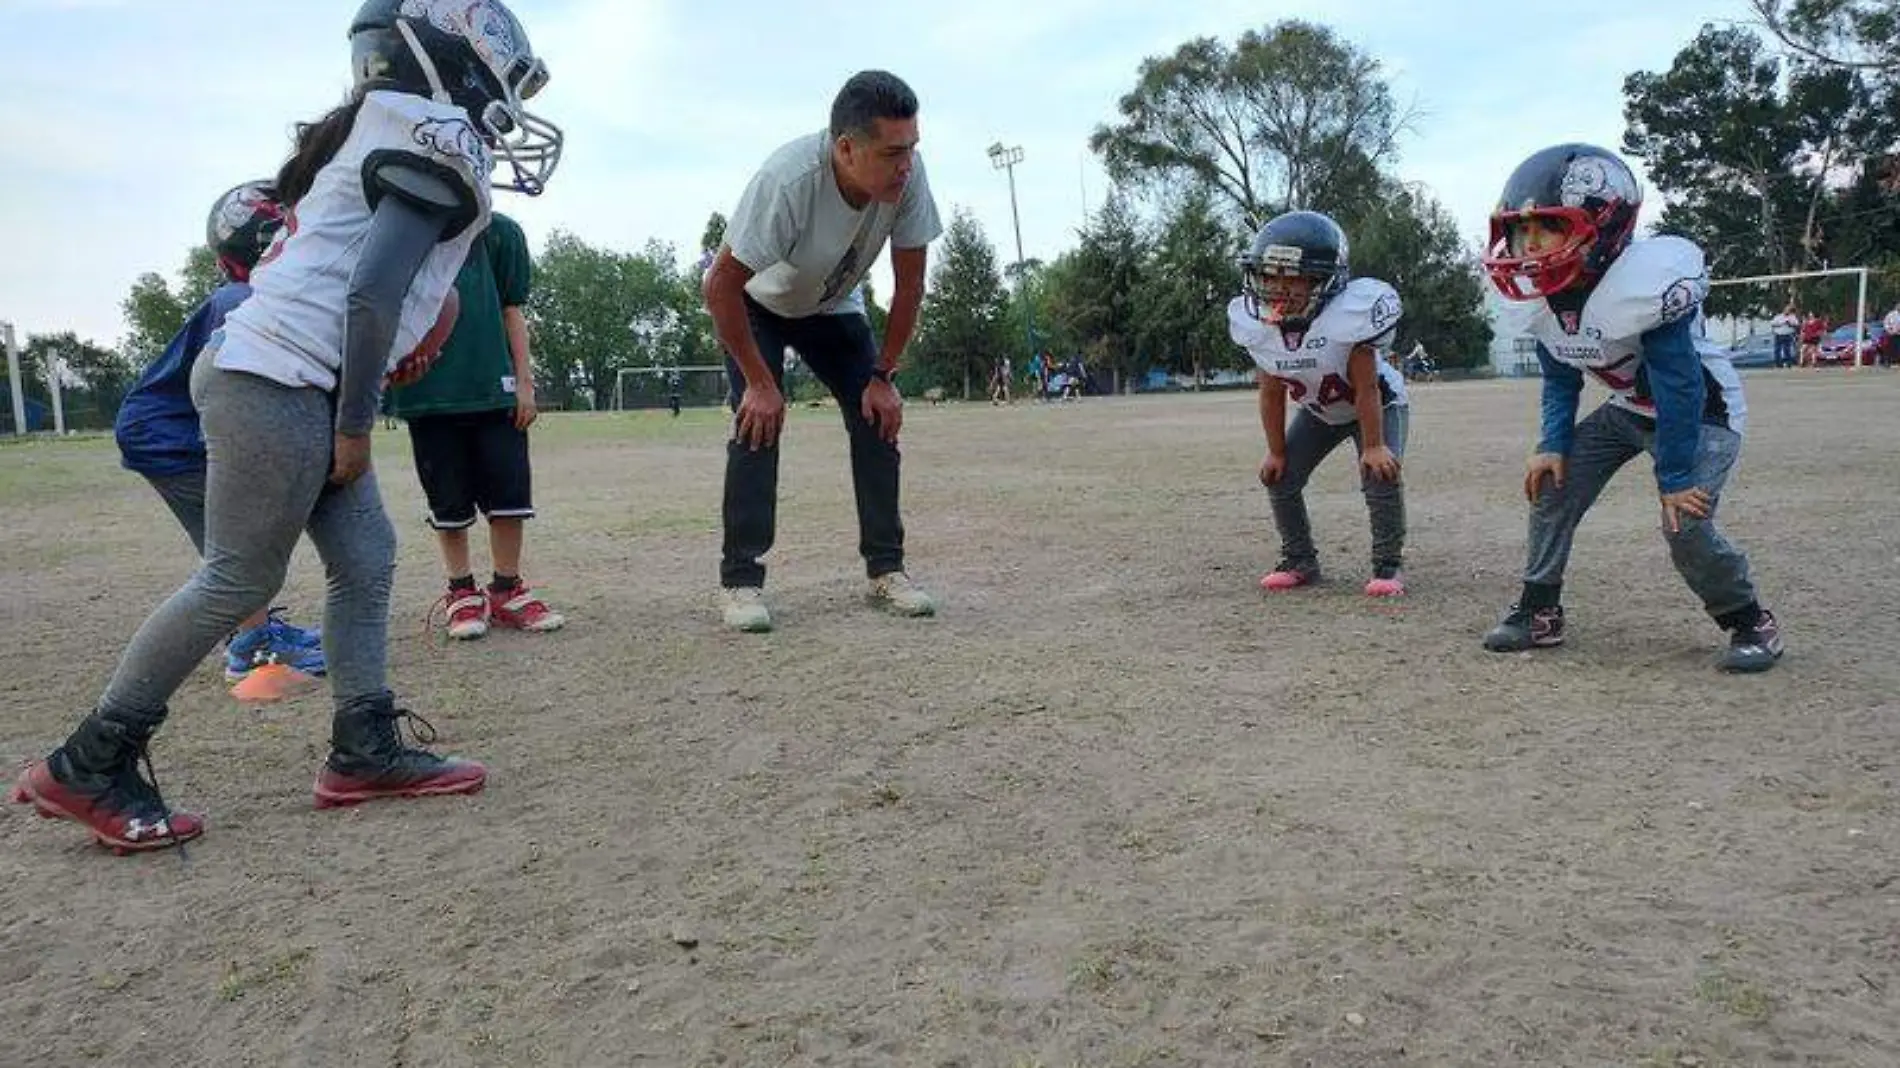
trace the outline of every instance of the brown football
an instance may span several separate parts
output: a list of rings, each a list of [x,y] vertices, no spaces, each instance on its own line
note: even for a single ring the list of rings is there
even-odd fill
[[[451,286],[447,293],[435,323],[411,351],[386,376],[384,385],[393,387],[409,385],[425,376],[440,354],[441,349],[452,332],[459,316],[460,301],[457,290]]]

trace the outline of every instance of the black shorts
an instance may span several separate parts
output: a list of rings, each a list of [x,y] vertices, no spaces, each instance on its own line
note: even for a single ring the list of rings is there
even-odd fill
[[[491,518],[531,518],[533,514],[528,434],[513,427],[513,408],[482,412],[421,416],[408,420],[417,474],[429,504],[429,525],[438,530],[466,529],[475,523],[477,509]]]

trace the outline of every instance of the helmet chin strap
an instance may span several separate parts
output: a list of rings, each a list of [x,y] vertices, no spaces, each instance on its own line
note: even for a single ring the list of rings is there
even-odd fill
[[[417,38],[407,19],[398,18],[395,23],[398,29],[426,77],[432,90],[431,96],[434,101],[441,104],[452,104],[453,101],[443,84],[432,60]]]

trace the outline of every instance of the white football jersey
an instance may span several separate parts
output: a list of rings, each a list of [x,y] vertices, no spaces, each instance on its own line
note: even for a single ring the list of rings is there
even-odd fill
[[[1614,405],[1653,419],[1656,413],[1643,369],[1642,334],[1693,315],[1692,331],[1703,368],[1706,395],[1704,419],[1741,433],[1747,412],[1740,379],[1725,352],[1708,340],[1701,307],[1710,287],[1704,254],[1692,241],[1670,235],[1633,241],[1605,273],[1577,315],[1559,315],[1545,299],[1512,306],[1523,310],[1518,330],[1535,338],[1556,361],[1582,370],[1608,388]]]
[[[431,329],[473,243],[489,224],[491,155],[462,109],[408,93],[378,91],[367,94],[346,140],[289,217],[276,245],[261,261],[251,277],[252,297],[225,321],[225,339],[215,358],[216,367],[249,372],[288,385],[334,390],[341,364],[347,292],[373,215],[363,184],[364,165],[370,158],[397,155],[415,158],[423,168],[467,187],[477,208],[475,218],[455,235],[437,244],[411,282],[385,372],[393,369]]]
[[[1279,328],[1248,313],[1245,298],[1235,298],[1228,307],[1230,337],[1247,352],[1261,371],[1286,383],[1291,399],[1321,421],[1340,426],[1358,419],[1348,373],[1349,356],[1359,345],[1388,345],[1403,312],[1399,297],[1391,285],[1373,278],[1354,279],[1320,311],[1303,336],[1288,339]],[[1403,375],[1374,353],[1383,407],[1403,406],[1409,403]]]

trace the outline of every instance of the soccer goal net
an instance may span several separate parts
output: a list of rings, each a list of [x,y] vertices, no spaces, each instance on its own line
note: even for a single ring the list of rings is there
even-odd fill
[[[1721,324],[1725,329],[1717,339],[1735,345],[1767,330],[1766,319],[1789,305],[1798,306],[1801,312],[1822,312],[1838,330],[1853,326],[1852,366],[1864,366],[1869,358],[1869,313],[1867,296],[1869,269],[1862,266],[1711,280],[1711,287],[1751,286],[1764,290],[1756,307],[1770,309],[1760,320],[1748,317],[1712,317],[1711,327]],[[1852,321],[1843,321],[1843,314],[1851,309]]]
[[[724,404],[727,396],[727,381],[725,368],[721,366],[621,368],[617,373],[613,401],[614,410],[669,409],[676,394],[682,407],[712,407]]]

